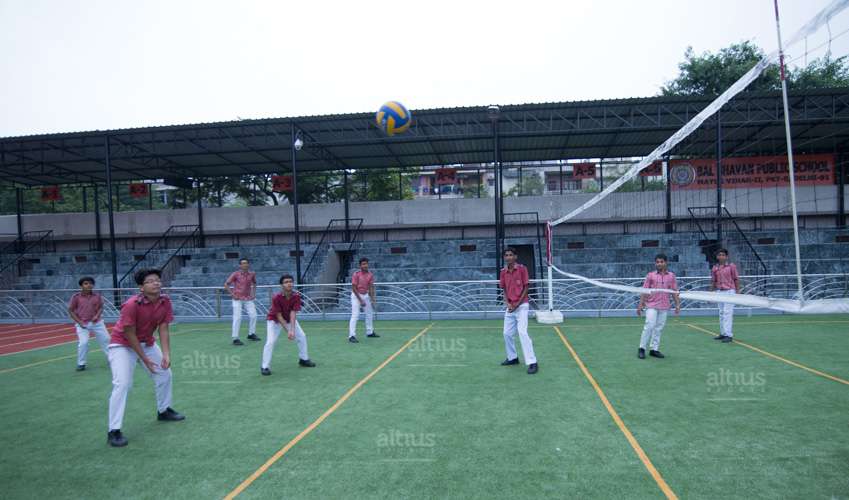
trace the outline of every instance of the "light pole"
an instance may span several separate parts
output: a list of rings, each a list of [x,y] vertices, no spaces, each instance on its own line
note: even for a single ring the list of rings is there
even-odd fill
[[[292,170],[293,192],[294,231],[295,239],[296,272],[297,280],[297,284],[302,284],[301,267],[301,257],[299,227],[298,183],[297,174],[297,151],[301,150],[304,144],[299,130],[298,132],[293,124],[291,128],[292,146]]]

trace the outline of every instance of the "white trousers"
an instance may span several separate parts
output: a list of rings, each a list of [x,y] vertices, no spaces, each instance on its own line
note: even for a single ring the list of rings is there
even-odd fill
[[[351,294],[351,318],[349,324],[349,338],[356,336],[356,328],[360,313],[360,303],[353,291]],[[360,294],[363,300],[364,304],[363,308],[365,312],[366,334],[372,334],[373,332],[374,311],[371,302],[371,297],[367,294]]]
[[[535,355],[532,341],[528,334],[528,321],[529,303],[522,304],[512,312],[505,312],[503,330],[507,359],[512,360],[518,358],[518,354],[515,347],[515,339],[516,333],[518,333],[524,359],[526,366],[537,362]]]
[[[242,305],[244,305],[249,318],[249,335],[254,335],[256,332],[257,314],[254,300],[232,300],[232,309],[233,313],[232,324],[232,339],[238,339],[240,330],[242,313]]]
[[[274,348],[284,328],[278,322],[269,320],[267,323],[267,336],[265,345],[263,351],[261,368],[270,368]],[[307,342],[305,334],[296,319],[295,324],[295,339],[298,346],[299,358],[302,360],[309,360],[307,346]]]
[[[94,334],[97,341],[100,345],[108,362],[108,348],[110,340],[110,336],[102,319],[96,322],[89,322],[83,325],[75,324],[76,333],[78,337],[77,365],[86,365],[90,334]]]
[[[645,323],[641,338],[639,347],[645,349],[648,345],[651,350],[658,351],[662,332],[666,322],[668,310],[664,310],[649,308],[645,310]]]
[[[151,373],[144,364],[140,362],[137,354],[131,348],[121,345],[111,344],[108,350],[108,356],[112,374],[112,391],[109,402],[109,430],[121,429],[128,395],[133,383],[134,368],[137,362],[141,364],[152,380],[154,385],[157,407],[157,411],[161,412],[171,406],[172,398],[172,373],[170,369],[164,370],[158,367],[156,372]],[[159,366],[162,360],[162,353],[158,345],[149,346],[142,344],[145,355]]]
[[[720,333],[725,336],[733,337],[733,330],[732,332],[733,322],[734,304],[728,303],[719,303]],[[720,290],[719,293],[728,294],[736,294],[735,290],[731,289],[727,290]]]

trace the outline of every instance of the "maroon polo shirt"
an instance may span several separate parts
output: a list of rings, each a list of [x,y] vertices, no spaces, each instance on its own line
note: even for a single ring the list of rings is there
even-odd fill
[[[161,294],[158,300],[152,302],[140,293],[127,300],[121,307],[120,319],[112,328],[111,343],[130,347],[129,343],[124,335],[124,329],[129,326],[134,326],[136,335],[140,342],[148,346],[152,346],[156,343],[153,334],[160,324],[172,322],[174,318],[172,304],[170,298]]]
[[[272,321],[276,321],[278,313],[282,314],[284,321],[289,322],[290,320],[290,313],[293,311],[297,312],[301,310],[301,297],[299,293],[293,291],[290,297],[287,298],[283,292],[280,292],[274,295],[272,299],[272,304],[266,319]]]
[[[80,292],[73,295],[69,303],[69,309],[85,324],[89,322],[97,322],[100,318],[100,313],[102,309],[102,297],[98,294],[93,293],[87,294]]]
[[[515,262],[512,270],[509,266],[502,269],[500,275],[499,286],[505,291],[505,300],[511,304],[517,302],[522,295],[525,286],[529,284],[529,277],[527,269],[524,265]],[[528,303],[529,299],[526,295],[521,303]]]

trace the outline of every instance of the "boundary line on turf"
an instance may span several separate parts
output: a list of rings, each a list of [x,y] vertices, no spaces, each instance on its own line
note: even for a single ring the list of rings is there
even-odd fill
[[[607,398],[603,391],[562,332],[559,327],[553,326],[554,329],[566,347],[581,370],[592,386],[616,424],[640,459],[643,464],[664,494],[669,499],[677,499],[678,497],[662,477],[636,439],[630,431]]]
[[[849,386],[849,381],[843,379],[815,369],[783,357],[764,350],[750,344],[740,341],[735,338],[732,343],[742,346],[759,353],[787,364],[801,369],[830,380]],[[712,336],[719,334],[698,326],[688,323],[683,323],[688,327]]]
[[[387,365],[397,357],[413,343],[433,327],[434,323],[430,324],[404,343],[399,349],[353,386],[329,408],[308,426],[279,450],[247,478],[223,498],[227,500],[231,500],[240,494],[299,442],[316,428],[352,396],[357,391]]]
[[[62,360],[76,357],[77,353],[73,354],[49,359],[9,368],[4,369],[0,369],[0,375],[16,371],[22,369],[37,366],[48,363]],[[60,345],[64,345],[76,341],[72,341],[54,345],[13,353],[4,354],[6,355],[17,354],[55,347]],[[199,330],[193,329],[188,329],[184,331],[171,332],[171,336],[178,334],[190,333]],[[89,353],[96,352],[102,352],[102,348],[98,348],[89,351]]]

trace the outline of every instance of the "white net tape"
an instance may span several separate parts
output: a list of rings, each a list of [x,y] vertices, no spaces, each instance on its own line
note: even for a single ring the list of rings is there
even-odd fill
[[[679,293],[680,298],[713,303],[729,303],[746,307],[769,309],[783,312],[803,314],[824,314],[849,313],[849,299],[845,298],[802,301],[790,299],[778,299],[746,294],[725,294],[714,292],[691,291]],[[552,265],[552,269],[567,277],[585,282],[602,288],[636,294],[665,293],[676,293],[667,289],[653,289],[608,283],[565,272]]]

